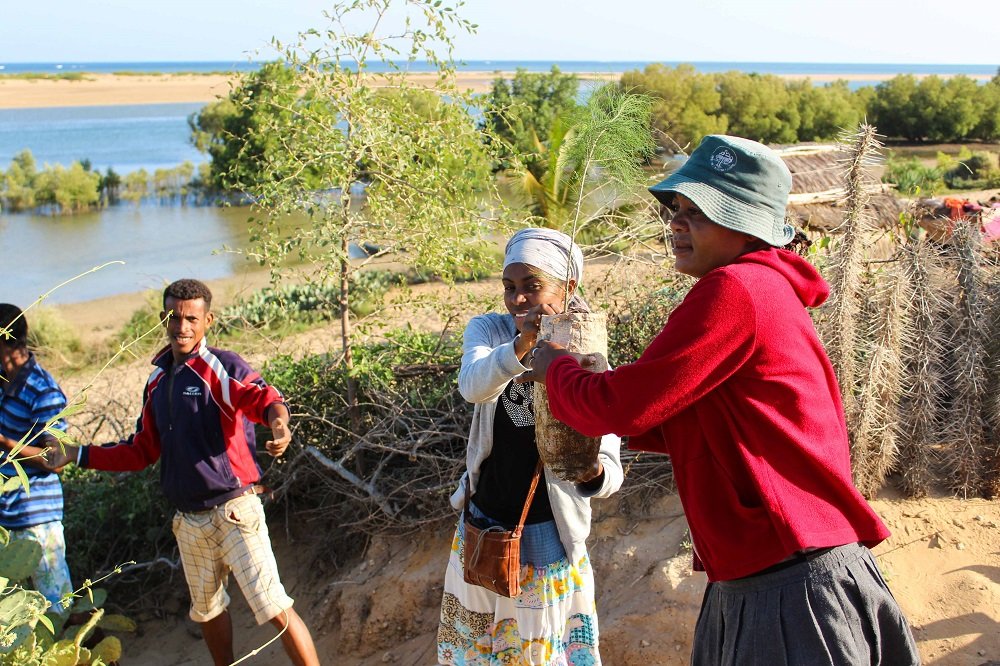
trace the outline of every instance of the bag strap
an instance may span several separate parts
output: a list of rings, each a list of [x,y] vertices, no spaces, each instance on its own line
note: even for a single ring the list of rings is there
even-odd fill
[[[543,470],[543,462],[539,457],[532,479],[522,512],[518,524],[513,532],[514,536],[519,536],[523,530],[524,525]],[[470,497],[469,483],[467,482],[465,488],[465,492],[464,511],[468,512]]]
[[[534,496],[540,479],[543,468],[543,464],[541,458],[539,458],[535,470],[522,512],[520,518],[519,522],[513,533],[515,537],[519,537],[522,531]]]

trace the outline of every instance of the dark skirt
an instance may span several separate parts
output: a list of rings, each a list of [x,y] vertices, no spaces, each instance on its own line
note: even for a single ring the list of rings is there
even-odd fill
[[[708,585],[696,627],[691,663],[695,666],[912,666],[920,663],[920,658],[908,624],[885,582],[870,551],[862,545],[852,544],[832,549],[816,557],[774,572],[737,580],[712,583]]]

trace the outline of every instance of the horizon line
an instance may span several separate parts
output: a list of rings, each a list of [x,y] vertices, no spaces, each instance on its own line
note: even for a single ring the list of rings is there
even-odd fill
[[[909,62],[855,61],[785,60],[710,60],[626,59],[615,60],[599,59],[578,59],[574,58],[558,59],[475,58],[455,58],[454,62],[521,63],[642,63],[655,64],[659,63],[682,64],[779,64],[854,65],[891,65],[924,66],[993,67],[1000,68],[1000,64],[980,63]],[[75,65],[144,64],[228,63],[261,64],[275,61],[276,59],[257,60],[205,59],[163,60],[59,60],[46,61],[38,60],[0,60],[1,65]],[[428,62],[427,60],[413,60],[412,62]],[[401,64],[411,60],[399,60]]]

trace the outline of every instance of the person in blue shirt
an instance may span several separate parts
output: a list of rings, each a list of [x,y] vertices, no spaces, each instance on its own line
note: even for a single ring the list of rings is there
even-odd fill
[[[27,346],[28,323],[19,307],[3,302],[0,306],[0,464],[0,474],[7,478],[16,476],[15,466],[7,459],[10,451],[21,442],[28,443],[17,455],[28,480],[28,489],[20,485],[0,493],[0,525],[9,531],[11,539],[34,539],[42,545],[43,556],[32,577],[33,585],[52,605],[57,612],[64,612],[59,602],[73,592],[69,570],[65,557],[65,543],[63,529],[63,492],[58,474],[48,469],[42,456],[47,448],[54,445],[54,437],[44,429],[67,405],[66,397],[55,380],[39,363]],[[59,418],[51,425],[65,431],[66,422]]]

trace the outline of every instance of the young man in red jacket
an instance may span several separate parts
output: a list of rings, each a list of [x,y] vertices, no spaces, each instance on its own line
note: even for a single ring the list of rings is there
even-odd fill
[[[529,380],[546,382],[552,415],[589,437],[611,433],[630,437],[630,448],[669,453],[697,557],[710,579],[695,633],[691,663],[696,665],[777,664],[808,666],[880,663],[901,666],[920,663],[910,630],[868,550],[890,534],[852,484],[847,431],[835,374],[805,309],[825,302],[829,288],[814,268],[797,254],[784,248],[796,236],[784,217],[792,177],[780,157],[762,144],[735,137],[709,135],[675,173],[650,190],[669,213],[676,270],[699,279],[637,362],[597,375],[585,369],[588,360],[549,343],[538,344]]]
[[[162,314],[169,343],[153,360],[154,368],[144,389],[142,410],[134,434],[122,442],[52,454],[50,465],[56,469],[73,460],[83,467],[112,471],[138,471],[160,460],[161,488],[178,510],[172,523],[191,597],[190,617],[199,624],[216,666],[228,665],[235,661],[232,624],[228,609],[229,597],[225,589],[229,574],[233,573],[259,624],[269,622],[282,631],[283,645],[293,664],[315,666],[319,663],[310,632],[294,608],[280,581],[260,500],[255,491],[262,472],[257,463],[253,423],[269,424],[273,437],[265,446],[271,456],[281,456],[291,440],[288,411],[280,394],[236,353],[206,346],[205,335],[214,318],[209,287],[196,280],[186,279],[173,282],[164,290]]]

